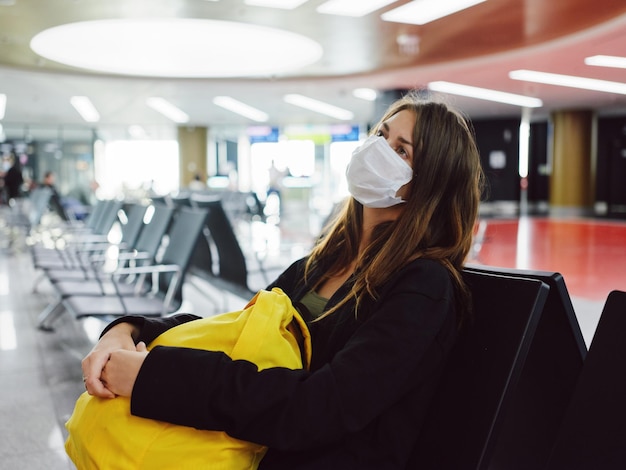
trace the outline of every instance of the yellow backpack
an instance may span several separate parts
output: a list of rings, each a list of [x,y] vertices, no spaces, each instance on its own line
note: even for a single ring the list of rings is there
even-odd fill
[[[200,430],[130,415],[130,399],[122,397],[107,399],[94,397],[85,392],[77,400],[73,413],[66,424],[69,435],[65,445],[66,451],[79,470],[88,469],[124,470],[137,469],[186,469],[239,470],[256,469],[268,448],[261,445],[232,438],[223,432]],[[147,348],[150,349],[158,345],[177,346],[226,352],[232,359],[244,359],[255,363],[260,370],[272,367],[301,368],[309,366],[311,351],[310,336],[305,323],[293,306],[289,298],[277,287],[270,291],[259,291],[243,310],[192,321],[170,329],[155,339]],[[302,353],[297,340],[302,339]]]

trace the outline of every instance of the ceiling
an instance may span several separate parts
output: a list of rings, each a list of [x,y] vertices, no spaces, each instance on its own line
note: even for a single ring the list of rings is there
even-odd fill
[[[626,69],[585,66],[583,58],[598,54],[626,56],[626,4],[625,0],[490,0],[458,13],[421,26],[381,21],[380,14],[409,1],[402,0],[361,18],[317,14],[316,9],[325,0],[310,0],[292,11],[245,5],[243,0],[0,0],[0,93],[7,94],[7,109],[2,123],[8,138],[18,138],[28,133],[36,139],[54,138],[93,128],[106,138],[127,138],[129,125],[143,125],[151,138],[176,138],[176,125],[145,105],[148,96],[163,96],[190,115],[189,126],[206,126],[217,134],[257,123],[222,109],[211,102],[216,95],[228,95],[270,114],[269,125],[301,124],[306,125],[340,122],[284,102],[282,96],[288,93],[303,94],[349,110],[355,114],[355,123],[364,124],[373,120],[374,104],[352,96],[353,88],[370,87],[380,91],[425,87],[429,81],[442,80],[541,98],[545,105],[532,111],[534,118],[547,117],[552,110],[589,108],[605,114],[626,113],[626,95],[597,92],[511,80],[508,75],[509,70],[526,69],[604,79],[626,83]],[[87,20],[143,17],[162,18],[167,17],[220,19],[284,29],[319,41],[325,53],[319,61],[294,72],[255,78],[186,79],[120,76],[94,73],[56,63],[38,56],[28,46],[33,36],[42,30],[62,24]],[[520,115],[519,107],[450,95],[447,100],[474,118]],[[72,95],[87,95],[99,110],[102,119],[96,124],[86,124],[68,102]],[[420,38],[417,50],[402,49],[397,38],[408,34]]]

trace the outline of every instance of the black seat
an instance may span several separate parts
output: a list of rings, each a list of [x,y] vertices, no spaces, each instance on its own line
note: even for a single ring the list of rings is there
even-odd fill
[[[39,268],[43,270],[41,278],[46,278],[51,282],[56,282],[60,280],[76,280],[89,279],[99,274],[106,259],[105,252],[110,248],[114,246],[120,253],[126,253],[132,250],[137,250],[137,242],[141,231],[144,226],[144,219],[148,207],[142,204],[130,204],[122,213],[125,220],[121,225],[122,236],[118,244],[113,245],[107,242],[92,244],[77,257],[78,267],[61,268],[59,264],[49,260],[48,263],[40,263]],[[33,290],[36,290],[37,285],[35,282]]]
[[[193,272],[215,286],[245,299],[251,298],[255,293],[248,285],[248,271],[245,257],[230,221],[222,205],[220,196],[193,194],[191,198],[192,204],[197,207],[206,209],[208,213],[207,218],[207,227],[211,238],[208,242],[197,248],[204,251],[205,264],[194,263]],[[218,266],[217,270],[213,269],[209,243],[214,245],[217,254]]]
[[[581,373],[561,426],[546,470],[624,470],[626,466],[626,291],[611,291],[607,299],[597,326]]]
[[[149,219],[140,234],[132,250],[118,255],[118,269],[112,272],[98,271],[94,270],[78,272],[82,279],[72,278],[68,279],[59,274],[50,280],[56,296],[38,316],[38,328],[47,331],[51,331],[53,322],[64,312],[62,300],[70,295],[75,295],[79,292],[93,296],[100,296],[111,290],[115,291],[115,285],[106,290],[103,284],[111,285],[113,276],[122,268],[131,265],[153,265],[157,262],[156,257],[165,235],[171,224],[174,210],[162,204],[156,204],[147,209]]]
[[[64,307],[78,319],[90,316],[101,317],[114,317],[126,315],[163,316],[176,311],[182,303],[182,289],[185,276],[197,239],[201,232],[208,214],[205,210],[181,208],[177,211],[176,216],[168,233],[169,241],[158,264],[154,265],[120,269],[114,273],[113,277],[130,274],[144,276],[146,280],[151,282],[152,277],[145,276],[156,276],[156,281],[151,285],[155,288],[148,293],[142,291],[132,295],[125,295],[121,293],[95,297],[78,293],[64,298],[62,302]]]
[[[557,272],[526,270],[477,265],[467,265],[467,271],[537,279],[547,284],[550,290],[523,369],[496,446],[492,462],[494,468],[504,468],[508,470],[544,468],[569,402],[583,367],[587,349],[563,276]]]
[[[90,224],[83,227],[69,227],[55,238],[55,245],[53,249],[42,245],[32,245],[31,250],[31,255],[35,269],[52,268],[80,268],[81,264],[80,257],[82,253],[89,251],[89,245],[107,242],[109,233],[118,219],[118,212],[123,208],[123,202],[115,200],[105,201],[94,217],[93,224],[89,218]]]
[[[460,333],[443,373],[407,469],[452,470],[483,469],[489,468],[504,421],[509,410],[544,306],[549,292],[549,287],[541,280],[509,277],[494,274],[465,271],[463,275],[473,295],[473,318]]]

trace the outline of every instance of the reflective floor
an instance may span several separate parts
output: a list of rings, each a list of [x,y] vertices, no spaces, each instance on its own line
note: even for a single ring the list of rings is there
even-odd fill
[[[483,219],[482,240],[477,248],[473,262],[488,265],[525,269],[560,272],[564,278],[586,341],[589,346],[605,300],[612,289],[626,291],[626,222],[594,219],[556,219],[536,217],[524,217],[512,219]]]
[[[75,400],[83,391],[80,360],[91,348],[104,325],[100,321],[92,319],[77,321],[64,314],[58,321],[53,332],[43,332],[36,328],[37,316],[47,305],[52,293],[51,287],[44,282],[40,283],[37,293],[33,293],[34,281],[38,274],[33,270],[27,249],[19,232],[8,230],[6,226],[0,232],[0,424],[0,469],[44,469],[49,470],[74,468],[65,455],[63,444],[66,435],[64,424],[72,410]],[[605,297],[611,289],[626,290],[626,223],[594,220],[558,220],[539,218],[489,219],[483,225],[481,242],[476,248],[473,262],[498,266],[557,271],[564,275],[586,342],[590,343]],[[264,287],[267,279],[258,269],[259,256],[270,270],[269,277],[306,252],[320,227],[320,221],[300,208],[286,208],[278,224],[246,223],[236,228],[248,255],[250,268],[250,288],[257,289]],[[246,300],[227,296],[202,281],[189,279],[184,290],[185,301],[182,310],[204,316],[210,315],[222,309],[232,310],[241,308]]]

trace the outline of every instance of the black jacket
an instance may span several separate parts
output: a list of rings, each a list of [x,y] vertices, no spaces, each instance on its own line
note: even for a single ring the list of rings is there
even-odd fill
[[[155,347],[147,357],[138,375],[131,398],[131,410],[134,415],[210,430],[222,430],[234,437],[267,445],[270,449],[261,464],[261,469],[365,470],[404,469],[412,448],[419,435],[420,427],[445,359],[453,343],[456,331],[453,284],[446,269],[432,260],[417,260],[397,272],[381,291],[378,299],[364,302],[356,317],[352,303],[318,322],[309,323],[312,337],[312,366],[310,371],[295,371],[278,368],[258,372],[255,365],[245,361],[232,361],[224,353],[165,347]],[[278,286],[296,302],[310,289],[320,273],[315,273],[304,284],[303,273],[304,260],[300,260],[287,269],[270,287]],[[198,318],[192,315],[179,315],[171,318],[131,320],[141,326],[141,340],[148,343],[163,331],[177,324]],[[329,300],[328,308],[335,304],[350,285],[350,280]]]
[[[14,198],[18,198],[22,196],[21,191],[21,187],[24,181],[23,178],[22,173],[18,165],[14,165],[5,173],[4,180],[7,191],[7,197],[10,199]]]

